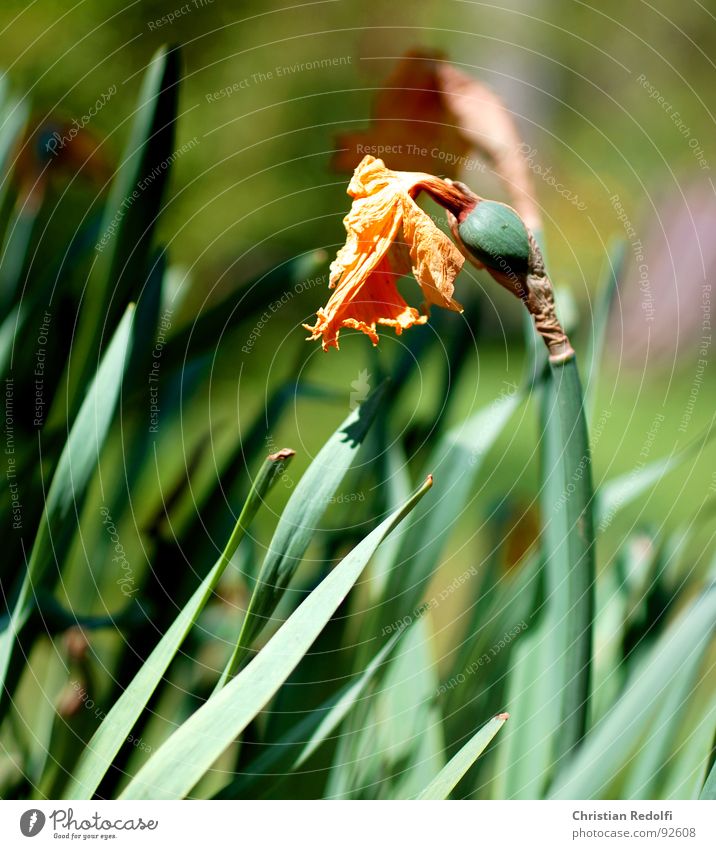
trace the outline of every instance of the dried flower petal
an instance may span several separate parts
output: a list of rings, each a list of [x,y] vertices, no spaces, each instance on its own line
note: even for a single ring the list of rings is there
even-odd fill
[[[398,334],[412,325],[425,323],[427,310],[431,304],[460,312],[462,308],[453,298],[453,282],[464,262],[463,255],[414,200],[420,191],[426,191],[442,204],[458,213],[466,197],[449,183],[425,173],[397,172],[387,169],[382,161],[367,155],[356,169],[347,192],[354,198],[351,210],[344,220],[347,236],[346,244],[340,249],[330,268],[330,286],[335,289],[324,309],[319,309],[315,326],[305,326],[311,333],[311,339],[322,337],[323,348],[338,347],[338,336],[342,326],[357,329],[367,334],[373,343],[378,344],[377,325],[392,326]],[[426,298],[423,313],[408,305],[397,290],[397,280],[412,270]]]

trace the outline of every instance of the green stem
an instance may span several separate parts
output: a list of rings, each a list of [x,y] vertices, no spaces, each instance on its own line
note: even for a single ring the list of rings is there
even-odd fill
[[[581,385],[575,359],[571,357],[562,363],[551,363],[544,385],[542,400],[543,438],[543,547],[549,595],[549,608],[554,638],[555,662],[559,664],[560,691],[558,695],[559,715],[554,741],[554,758],[556,763],[577,745],[586,731],[592,648],[593,599],[595,571],[592,508],[591,462]]]

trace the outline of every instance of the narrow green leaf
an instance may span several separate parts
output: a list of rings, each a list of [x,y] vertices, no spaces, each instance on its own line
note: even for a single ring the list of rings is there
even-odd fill
[[[509,717],[505,712],[494,717],[480,729],[446,765],[430,784],[424,789],[417,799],[426,800],[443,800],[448,798],[450,794],[486,748]]]
[[[703,800],[716,800],[716,762],[714,762],[704,784],[699,798]]]
[[[446,542],[468,500],[471,486],[489,450],[522,400],[522,394],[515,389],[507,392],[463,423],[451,429],[437,445],[428,463],[428,469],[436,477],[435,496],[420,506],[400,534],[402,543],[393,568],[388,574],[383,603],[373,615],[379,624],[378,630],[395,622],[416,609],[438,564]],[[406,570],[401,564],[410,565]]]
[[[639,744],[638,750],[629,765],[628,773],[624,782],[620,787],[620,799],[648,799],[661,798],[660,785],[661,774],[674,748],[674,743],[685,718],[684,707],[692,695],[701,656],[698,652],[687,656],[677,670],[669,688],[658,702],[656,712]]]
[[[61,565],[76,527],[75,516],[79,511],[87,486],[98,463],[100,452],[112,422],[126,364],[135,308],[130,305],[114,335],[70,433],[51,483],[20,591],[7,627],[0,634],[0,694],[3,690],[16,641],[32,610],[34,592],[46,580],[51,564]]]
[[[501,737],[497,755],[495,790],[498,799],[531,799],[542,798],[551,772],[553,755],[553,741],[559,722],[560,697],[558,667],[555,659],[550,619],[545,616],[533,629],[521,637],[514,649],[508,675],[506,707],[511,717],[510,724]]]
[[[550,794],[551,798],[578,799],[600,798],[611,783],[633,756],[640,740],[687,659],[702,656],[709,643],[716,621],[716,587],[712,586],[673,621],[635,670],[625,692],[613,708],[597,723],[579,748],[557,776]]]
[[[10,186],[11,157],[22,134],[29,114],[30,108],[28,99],[24,98],[20,100],[12,98],[6,100],[3,96],[0,114],[0,209],[3,205]]]
[[[63,407],[66,397],[71,417],[88,370],[96,360],[104,327],[113,326],[117,314],[127,301],[138,294],[134,289],[139,281],[144,280],[149,261],[153,234],[161,212],[165,188],[174,154],[174,127],[177,111],[180,65],[178,49],[161,48],[149,63],[139,95],[130,135],[104,211],[98,241],[95,247],[96,256],[87,282],[70,361],[72,367],[67,369],[67,393],[61,393],[62,403],[54,404],[47,423],[55,427],[68,416]]]
[[[397,440],[387,446],[385,454],[386,474],[385,493],[386,509],[391,510],[395,509],[408,498],[412,488],[407,458],[400,444]],[[395,533],[381,547],[373,559],[370,569],[370,601],[375,604],[380,601],[384,595],[392,566],[396,562],[402,541],[399,533]]]
[[[235,650],[226,667],[217,688],[221,687],[233,676],[248,653],[253,642],[266,625],[284,594],[304,555],[330,500],[354,459],[382,402],[386,386],[384,383],[363,403],[350,414],[324,445],[297,485],[282,514],[257,578]]]
[[[540,583],[541,559],[537,550],[525,555],[522,563],[514,567],[505,575],[501,575],[498,581],[483,590],[474,604],[469,624],[465,630],[461,650],[457,653],[446,680],[457,679],[459,675],[469,669],[482,669],[473,688],[478,686],[484,692],[485,679],[505,674],[502,669],[493,671],[491,650],[508,634],[512,634],[518,629],[527,631],[540,600]],[[464,684],[446,689],[446,715],[456,715],[466,700],[472,710],[471,693],[466,693]],[[485,670],[485,655],[491,662]],[[510,644],[506,648],[509,655]],[[508,733],[512,733],[512,724]]]
[[[429,478],[416,494],[400,509],[387,518],[367,537],[353,549],[300,605],[267,644],[238,675],[197,710],[158,750],[126,788],[121,798],[184,798],[224,750],[264,707],[288,677],[333,615],[362,573],[367,563],[382,541],[413,508],[433,483]]]
[[[198,547],[205,545],[207,539],[222,538],[228,533],[233,522],[233,517],[227,509],[227,503],[241,502],[245,496],[246,489],[245,472],[246,465],[265,450],[266,433],[273,433],[288,406],[295,404],[297,399],[319,399],[323,401],[337,401],[338,393],[322,386],[316,386],[299,381],[278,385],[269,395],[265,405],[258,411],[234,448],[219,465],[217,474],[202,491],[192,484],[191,496],[187,501],[184,514],[172,514],[173,533],[187,541],[189,555]],[[252,558],[243,572],[252,589],[261,561]],[[345,393],[340,393],[341,404],[345,402]],[[163,516],[165,511],[163,502],[160,508]]]
[[[611,308],[625,264],[627,253],[627,244],[625,240],[619,238],[609,249],[607,259],[607,265],[595,299],[595,305],[592,314],[592,323],[587,356],[587,375],[585,390],[585,407],[591,412],[594,406],[608,323]]]
[[[273,792],[282,778],[299,769],[330,737],[333,732],[357,704],[361,702],[369,685],[377,676],[391,655],[401,637],[410,625],[390,637],[363,671],[321,705],[307,714],[278,739],[266,744],[265,752],[246,766],[245,770],[220,792],[216,798],[238,798],[249,792],[252,798],[263,797],[263,791],[255,789],[264,782],[271,781],[270,788]]]
[[[553,651],[558,665],[559,725],[554,737],[554,757],[556,763],[577,745],[586,730],[590,685],[594,599],[594,536],[592,518],[591,458],[584,415],[582,393],[576,362],[574,358],[560,364],[552,364],[544,382],[542,402],[542,508],[543,519],[542,544],[547,579]]]
[[[113,706],[93,736],[83,754],[65,798],[91,798],[100,782],[164,675],[166,671],[214,590],[265,497],[295,452],[285,449],[265,460],[255,480],[228,542],[220,557],[144,663],[135,677]]]
[[[595,589],[594,658],[592,672],[590,707],[590,723],[593,724],[605,714],[615,702],[622,689],[628,666],[624,661],[624,643],[629,617],[629,602],[624,570],[618,567],[626,561],[627,567],[637,566],[631,570],[631,575],[641,568],[637,559],[637,547],[629,537],[622,548],[616,568],[611,566],[599,572]],[[645,598],[644,594],[637,596],[640,603]]]
[[[12,361],[13,349],[17,335],[21,330],[23,326],[26,314],[19,303],[5,318],[0,325],[0,374],[6,375]]]
[[[27,98],[17,99],[12,97],[6,100],[4,96],[0,105],[0,175],[4,176],[9,167],[10,157],[21,134],[29,113],[29,103]]]
[[[410,632],[392,659],[381,680],[380,687],[373,697],[359,705],[351,715],[351,722],[343,729],[334,756],[332,769],[324,792],[327,799],[372,798],[413,799],[445,765],[441,716],[436,701],[438,681],[429,613],[406,619],[414,622]]]
[[[9,306],[13,303],[21,287],[22,273],[26,267],[36,221],[41,209],[41,204],[29,202],[26,197],[19,197],[13,210],[9,222],[5,241],[0,251],[0,315],[4,315]]]
[[[402,635],[410,624],[391,636],[356,681],[349,685],[339,697],[334,705],[321,721],[318,728],[314,731],[295,762],[294,769],[299,769],[341,723],[381,666],[390,656]]]
[[[716,699],[711,698],[711,702],[689,726],[686,730],[686,739],[680,740],[677,749],[671,753],[668,771],[660,791],[660,798],[664,800],[671,799],[681,799],[694,800],[699,799],[709,772],[710,756],[713,751],[714,733],[716,729]]]

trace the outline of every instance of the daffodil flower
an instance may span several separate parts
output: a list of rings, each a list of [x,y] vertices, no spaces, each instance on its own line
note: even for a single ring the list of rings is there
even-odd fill
[[[459,312],[462,308],[453,297],[454,281],[466,258],[479,268],[487,270],[494,279],[523,301],[549,350],[552,363],[568,361],[575,354],[556,314],[552,285],[536,241],[514,209],[502,203],[481,199],[463,184],[420,172],[391,171],[381,160],[367,155],[357,168],[347,190],[354,203],[344,222],[348,239],[330,267],[330,287],[335,289],[325,308],[319,309],[315,326],[305,325],[311,340],[322,338],[323,348],[337,347],[341,327],[355,328],[367,334],[375,346],[378,342],[377,325],[392,326],[398,334],[413,325],[425,323],[431,304]],[[423,190],[446,209],[455,244],[414,201]],[[408,305],[397,290],[396,280],[412,271],[426,298],[422,312]]]
[[[378,343],[377,325],[392,326],[397,334],[414,325],[426,323],[429,306],[435,305],[459,312],[463,309],[453,297],[454,281],[464,262],[464,256],[451,240],[415,202],[417,195],[423,190],[458,217],[467,201],[462,188],[427,173],[392,171],[379,159],[367,155],[356,169],[348,188],[348,194],[354,199],[351,210],[344,220],[347,239],[330,268],[330,287],[335,289],[325,308],[319,309],[315,326],[304,325],[311,331],[310,340],[322,338],[323,348],[338,347],[339,332],[342,327],[358,329],[369,336],[374,345]],[[426,299],[421,312],[408,305],[397,289],[397,279],[412,272]]]

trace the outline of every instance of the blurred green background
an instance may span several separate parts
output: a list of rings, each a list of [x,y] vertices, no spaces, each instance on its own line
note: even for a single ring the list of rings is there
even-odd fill
[[[326,251],[321,275],[343,238],[347,176],[329,169],[337,132],[368,127],[375,92],[403,53],[413,47],[436,49],[495,89],[513,111],[524,138],[534,151],[536,191],[544,216],[550,268],[582,362],[598,284],[608,266],[608,246],[620,237],[643,244],[644,261],[627,245],[625,270],[614,307],[593,421],[608,413],[595,439],[594,483],[632,468],[649,440],[649,459],[669,454],[697,437],[713,416],[712,368],[698,383],[698,347],[710,309],[703,294],[714,269],[713,115],[710,110],[716,27],[704,26],[705,10],[695,2],[657,4],[606,2],[597,7],[561,0],[512,2],[500,8],[476,2],[359,3],[319,2],[283,8],[248,2],[133,2],[11,2],[0,9],[4,67],[12,88],[30,97],[35,125],[80,120],[104,92],[117,91],[86,125],[111,173],[123,149],[143,70],[160,43],[181,43],[185,70],[180,99],[176,162],[158,235],[169,248],[178,294],[171,329],[185,327],[225,294],[291,258],[313,250]],[[366,368],[373,381],[380,367],[366,337],[345,332],[341,355],[308,348],[301,325],[327,300],[326,280],[316,276],[272,315],[248,354],[242,351],[251,329],[230,314],[216,348],[201,416],[183,420],[175,443],[161,446],[189,456],[211,436],[211,450],[200,455],[196,475],[214,476],[219,459],[266,402],[266,392],[304,355],[306,376],[334,386],[346,399],[333,404],[300,398],[272,437],[274,447],[287,443],[299,451],[291,476],[296,478],[348,408],[352,384]],[[466,270],[457,285],[460,301],[476,286],[482,291],[482,314],[468,363],[462,368],[450,416],[456,421],[521,379],[523,358],[520,306],[485,276]],[[660,483],[650,500],[624,512],[612,529],[616,541],[637,523],[676,528],[713,495],[712,461],[687,464]],[[508,479],[516,502],[529,509],[536,479],[535,415],[530,409],[498,445],[474,508],[487,516]],[[105,177],[67,173],[52,180],[35,267],[54,267],[89,199],[99,211]],[[455,364],[432,361],[420,369],[404,398],[406,427],[427,426],[440,402],[444,372]],[[474,535],[474,518],[468,546],[460,533],[455,568],[483,553],[489,542]],[[503,196],[496,180],[489,173],[464,176],[479,194]],[[377,356],[389,361],[405,342],[385,331]],[[643,263],[647,265],[650,320],[638,284]],[[581,210],[552,186],[550,174],[583,203]],[[680,430],[696,380],[698,388],[688,423]],[[664,415],[653,440],[648,435],[656,416]],[[280,486],[274,496],[278,506],[288,495]],[[409,333],[434,334],[430,325]],[[323,60],[336,60],[331,67],[315,68]],[[608,537],[599,559],[608,560]]]
[[[266,716],[259,712],[246,739],[269,747],[296,713],[312,712],[333,684],[322,667],[331,655],[336,681],[364,662],[357,651],[373,600],[403,584],[427,600],[467,573],[480,578],[436,608],[417,668],[428,671],[421,704],[432,705],[437,682],[466,667],[465,657],[506,632],[485,615],[503,604],[510,628],[524,616],[537,625],[513,664],[509,653],[459,694],[467,724],[516,700],[511,770],[521,782],[520,742],[559,740],[543,690],[525,686],[524,672],[551,688],[531,652],[543,633],[568,634],[559,617],[573,599],[553,591],[557,486],[587,468],[585,447],[543,403],[556,385],[511,400],[533,363],[522,305],[483,272],[466,266],[455,283],[464,314],[435,309],[428,323],[398,336],[386,329],[376,349],[362,333],[342,332],[340,351],[323,352],[302,327],[328,299],[328,266],[343,240],[349,175],[333,168],[339,135],[375,129],[376,99],[408,50],[435,51],[501,95],[525,143],[551,279],[585,385],[598,518],[620,474],[628,481],[597,530],[596,615],[582,619],[594,626],[595,690],[590,722],[616,704],[631,717],[630,701],[615,697],[660,631],[668,643],[672,619],[714,575],[715,462],[713,441],[712,290],[716,263],[713,116],[715,21],[696,0],[656,5],[523,0],[497,6],[462,0],[401,3],[315,2],[285,7],[214,1],[40,3],[3,3],[0,96],[0,347],[6,380],[5,438],[16,452],[21,508],[12,476],[0,494],[6,524],[0,582],[28,618],[0,649],[15,705],[0,729],[0,793],[56,795],[102,717],[82,709],[72,682],[83,682],[96,705],[112,705],[223,549],[262,457],[287,445],[297,453],[239,547],[170,673],[139,720],[139,735],[155,748],[209,694],[235,643],[250,593],[266,586],[257,571],[297,481],[343,419],[390,376],[388,395],[335,497],[312,491],[317,529],[299,513],[300,571],[270,618],[277,623],[402,496],[435,463],[435,502],[404,528],[405,547],[387,547],[309,652]],[[705,771],[714,673],[709,665],[683,719],[678,687],[647,707],[670,712],[679,736],[703,725],[690,752]],[[75,416],[100,356],[130,299],[138,302],[127,367],[87,397],[88,419]],[[111,398],[120,398],[94,457],[87,437],[94,397]],[[511,200],[489,164],[458,175],[482,196]],[[69,423],[73,422],[86,474],[60,467]],[[686,687],[692,641],[662,656]],[[148,752],[124,746],[115,766],[131,773]],[[125,597],[113,554],[118,544],[131,573],[132,595]],[[495,442],[495,398],[516,408]],[[135,191],[159,160],[172,163],[148,190]],[[409,303],[418,305],[420,290],[408,277],[398,284]],[[667,749],[649,745],[630,779]],[[629,773],[630,751],[616,741],[612,754]],[[21,569],[34,538],[39,554],[40,567]],[[124,779],[107,773],[102,790],[112,797]],[[653,486],[643,487],[628,475],[651,469]],[[650,736],[658,724],[644,711],[639,734]],[[586,511],[575,514],[571,539],[584,532]],[[451,719],[447,750],[466,732]],[[253,761],[244,744],[228,770]],[[59,480],[54,508],[47,508],[49,479]],[[444,225],[444,210],[421,198],[428,212]],[[532,733],[534,717],[547,718],[548,734]],[[612,292],[609,322],[604,319],[604,291]],[[447,176],[435,156],[430,170]],[[49,408],[37,419],[37,397]]]

